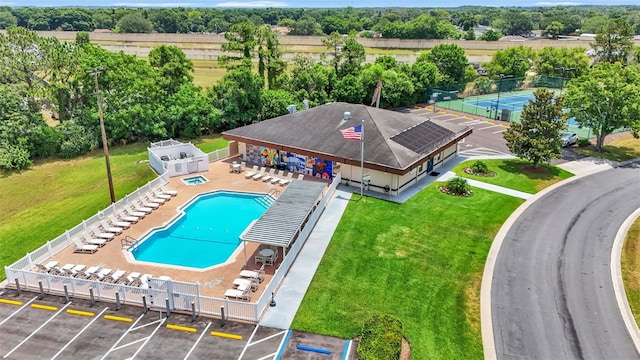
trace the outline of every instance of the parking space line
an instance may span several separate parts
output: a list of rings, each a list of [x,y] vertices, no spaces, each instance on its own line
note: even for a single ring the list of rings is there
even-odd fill
[[[287,342],[291,335],[292,331],[293,330],[288,330],[286,336],[284,336],[282,341],[278,349],[278,353],[276,358],[274,359],[276,360],[280,360]]]
[[[284,330],[284,331],[274,334],[259,340],[255,342],[253,342],[248,346],[250,346],[261,343],[263,341],[268,340],[274,337],[278,336],[287,332],[287,330]]]
[[[490,129],[491,128],[499,127],[502,125],[491,125],[493,126],[482,127],[484,128],[479,128],[478,130]]]
[[[269,354],[258,359],[256,360],[264,360],[272,358],[276,355],[277,355],[277,352],[275,352],[270,354]]]
[[[193,345],[190,350],[186,355],[183,360],[187,360],[188,358],[195,349],[196,347],[203,337],[207,332],[208,328],[211,326],[211,322],[209,322],[205,328],[202,333]]]
[[[129,358],[130,359],[134,359],[137,355],[144,347],[148,342],[155,334],[160,328],[166,319],[166,318],[162,319],[161,319],[159,324],[158,325],[154,330],[151,335],[147,337],[146,341],[138,349],[134,354],[134,355]]]
[[[26,307],[28,307],[31,303],[37,299],[37,297],[35,297],[33,298],[25,304],[15,311],[1,322],[0,321],[0,326],[1,326],[19,312]]]
[[[74,341],[90,326],[97,320],[98,320],[103,313],[109,308],[105,306],[104,310],[102,310],[98,316],[93,318],[87,325],[70,340],[65,345],[65,346],[56,353],[51,359],[52,360],[53,360],[58,356]]]
[[[112,349],[112,351],[116,351],[121,349],[141,342],[147,340],[147,337],[142,337],[144,338],[141,338],[119,346]]]
[[[259,327],[259,325],[256,325],[248,340],[243,349],[238,359],[239,360],[241,360],[248,347],[249,346],[251,345],[251,341],[253,338]]]
[[[127,334],[128,332],[132,330],[135,325],[141,320],[144,315],[145,314],[141,314],[136,320],[121,336],[112,346],[104,355],[101,359],[102,360],[106,358],[114,349]]]
[[[71,305],[71,302],[66,303],[64,306],[48,319],[39,327],[28,336],[8,353],[2,358],[6,358],[5,359],[21,346],[52,320],[59,314],[67,307]]]
[[[502,129],[504,130],[501,130],[493,132],[493,134],[495,134],[502,133],[506,131],[506,129]]]

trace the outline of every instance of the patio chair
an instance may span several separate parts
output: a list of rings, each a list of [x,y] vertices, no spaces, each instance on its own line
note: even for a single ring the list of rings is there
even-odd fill
[[[284,171],[282,170],[280,170],[277,175],[278,176],[274,176],[271,180],[271,184],[275,184],[279,182],[280,180],[284,178]]]
[[[259,285],[259,281],[257,279],[245,278],[238,278],[234,279],[233,284],[238,290],[245,290],[249,289],[254,292],[258,289]]]
[[[105,245],[107,241],[106,239],[102,239],[94,238],[90,236],[86,233],[82,233],[79,237],[79,242],[80,240],[83,244],[87,244],[96,245],[100,247],[101,247]]]
[[[163,199],[160,199],[153,196],[152,195],[151,193],[147,192],[141,198],[141,200],[147,203],[152,204],[162,205],[167,200]],[[152,207],[154,206],[149,206]]]
[[[115,284],[116,283],[125,275],[126,271],[122,270],[116,270],[116,271],[106,276],[105,277],[102,281],[103,281]]]
[[[95,227],[97,228],[90,229],[87,235],[91,235],[93,238],[104,239],[108,241],[110,241],[115,238],[116,234],[104,231],[101,231],[100,227]]]
[[[56,272],[58,270],[54,269],[59,265],[59,262],[57,261],[49,261],[48,263],[44,265],[40,264],[36,264],[37,270],[39,270],[39,272],[48,273],[50,273],[52,271]]]
[[[139,287],[142,288],[148,288],[148,282],[149,278],[153,278],[154,276],[151,274],[143,274],[140,278],[140,283]]]
[[[164,200],[165,202],[170,200],[172,197],[171,195],[167,194],[165,194],[157,190],[153,190],[149,193],[153,196],[158,199]]]
[[[260,282],[264,281],[265,276],[265,270],[264,272],[265,265],[263,264],[260,269],[254,270],[242,270],[239,275],[242,277],[247,278],[252,278],[257,280]]]
[[[95,253],[98,249],[98,245],[89,244],[85,244],[80,241],[79,239],[73,238],[72,239],[71,239],[74,244],[75,246],[73,253]]]
[[[111,274],[113,271],[112,269],[106,268],[100,268],[99,271],[97,271],[90,276],[89,279],[92,280],[99,280],[101,281]]]
[[[279,183],[280,186],[285,186],[289,184],[292,180],[293,175],[290,171],[285,179],[280,180]]]
[[[171,196],[175,196],[177,195],[177,191],[173,190],[169,190],[164,188],[164,186],[161,186],[157,189],[163,194],[169,195]]]
[[[299,174],[297,178],[297,180],[304,180],[304,174]]]
[[[257,174],[258,170],[258,166],[256,165],[254,165],[252,169],[246,173],[245,174],[245,178],[251,178],[255,175]]]
[[[136,211],[142,211],[150,213],[153,210],[158,208],[159,204],[150,203],[140,198],[138,198],[134,203],[134,209],[136,209]]]
[[[118,215],[120,219],[134,223],[141,219],[145,217],[147,213],[133,210],[129,205],[124,208],[118,211]],[[135,221],[134,220],[135,217]]]
[[[271,168],[268,174],[265,175],[261,178],[263,182],[267,182],[271,180],[275,174],[276,169],[275,168]]]
[[[229,289],[227,290],[226,290],[224,294],[225,298],[233,298],[239,300],[246,301],[250,301],[251,299],[251,292],[252,291],[248,290]]]
[[[117,235],[121,233],[124,229],[120,227],[113,226],[110,224],[105,220],[101,220],[100,223],[101,226],[104,231],[107,232],[112,233]]]
[[[76,277],[78,278],[85,279],[91,279],[100,269],[100,267],[98,266],[92,266],[90,267],[84,271],[80,272]]]
[[[124,284],[130,286],[140,286],[141,282],[140,283],[140,278],[141,274],[138,272],[132,272],[128,275],[120,279],[119,283]]]
[[[130,204],[129,207],[132,211],[130,213],[128,208],[127,210],[130,214],[134,214],[132,212],[135,211],[135,212],[148,214],[152,212],[153,210],[152,208],[146,207],[134,202],[135,203]]]
[[[255,174],[252,178],[254,179],[252,180],[258,180],[262,178],[263,177],[266,170],[266,168],[264,167],[262,167],[259,172],[260,173]]]
[[[243,160],[240,164],[240,170],[243,171],[246,169],[246,162],[244,161]]]
[[[120,220],[113,214],[112,214],[107,217],[107,218],[109,222],[113,225],[117,227],[120,227],[124,229],[128,229],[132,223],[138,222],[137,221],[137,217],[135,222],[126,221]]]

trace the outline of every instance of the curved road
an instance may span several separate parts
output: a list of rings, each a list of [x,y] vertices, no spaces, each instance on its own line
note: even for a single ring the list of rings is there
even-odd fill
[[[612,245],[617,231],[623,222],[635,209],[640,208],[640,168],[615,168],[578,179],[560,187],[543,196],[524,211],[507,233],[496,260],[491,291],[491,305],[496,352],[498,359],[636,359],[640,357],[625,326],[616,301],[611,276],[610,264]]]

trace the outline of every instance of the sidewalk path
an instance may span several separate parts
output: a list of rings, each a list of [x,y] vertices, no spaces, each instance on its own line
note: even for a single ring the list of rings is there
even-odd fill
[[[347,205],[352,194],[338,189],[334,194],[308,239],[276,293],[275,298],[277,306],[268,308],[260,323],[261,326],[271,327],[283,329],[289,329],[292,322],[310,283]]]
[[[556,165],[556,166],[572,173],[577,176],[579,175],[601,171],[613,168],[618,164],[615,162],[603,159],[591,157],[587,157],[580,159]]]
[[[521,198],[525,200],[531,198],[533,194],[528,193],[503,187],[471,179],[465,178],[470,186],[476,187],[511,196]],[[446,181],[457,176],[454,172],[449,171],[444,174],[437,180],[441,181]]]

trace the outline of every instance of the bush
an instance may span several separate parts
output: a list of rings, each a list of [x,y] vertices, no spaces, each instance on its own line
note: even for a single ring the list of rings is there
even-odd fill
[[[82,126],[78,125],[71,121],[67,121],[56,127],[62,135],[63,139],[60,147],[59,156],[63,158],[71,158],[88,153],[90,151],[98,147],[98,142],[96,138],[84,128]]]
[[[470,189],[467,180],[463,178],[459,177],[454,177],[448,181],[446,186],[449,193],[455,195],[467,195],[470,193]]]
[[[25,145],[23,141],[18,146],[10,145],[0,146],[0,169],[7,170],[21,170],[26,168],[32,165],[32,162],[30,158],[30,154]]]
[[[487,174],[489,171],[488,167],[485,162],[484,162],[481,160],[477,160],[471,167],[472,171],[476,174]]]
[[[397,319],[388,315],[374,315],[369,320],[364,323],[363,329],[357,351],[358,358],[361,360],[396,360],[400,358],[402,346],[402,323]]]
[[[591,143],[589,139],[587,138],[579,138],[578,141],[578,145],[579,147],[583,147],[591,145]]]

